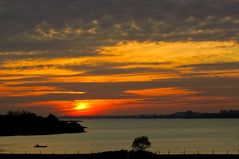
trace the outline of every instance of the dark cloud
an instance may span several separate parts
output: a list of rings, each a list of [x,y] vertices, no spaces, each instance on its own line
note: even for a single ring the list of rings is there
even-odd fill
[[[190,67],[196,70],[206,70],[204,71],[211,70],[239,70],[239,62],[229,62],[225,63],[212,63],[198,64],[184,65],[179,67]]]
[[[22,1],[14,0],[2,0],[0,4],[0,32],[1,36],[0,45],[1,50],[52,50],[83,49],[87,50],[103,44],[125,40],[135,40],[140,41],[151,40],[155,41],[196,40],[238,40],[238,14],[239,0],[168,0],[152,0],[148,1],[144,0],[100,0],[90,0],[86,1],[80,0],[55,0],[51,1],[43,0],[26,0]],[[57,52],[52,54],[57,56]],[[67,52],[63,55],[67,56]]]

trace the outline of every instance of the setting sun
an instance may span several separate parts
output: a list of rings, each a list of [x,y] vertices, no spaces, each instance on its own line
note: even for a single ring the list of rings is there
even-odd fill
[[[75,109],[77,110],[81,110],[79,111],[85,110],[89,108],[89,103],[85,102],[79,102],[81,103],[77,103]]]

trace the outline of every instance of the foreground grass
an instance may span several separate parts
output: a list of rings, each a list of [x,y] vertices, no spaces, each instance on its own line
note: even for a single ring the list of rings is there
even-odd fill
[[[125,150],[120,150],[122,151],[115,151],[98,153],[88,154],[0,154],[0,159],[239,159],[239,155],[221,155],[217,154],[213,155],[189,155],[191,154],[183,155],[162,155],[156,154],[149,152],[133,152],[131,151],[129,152]]]

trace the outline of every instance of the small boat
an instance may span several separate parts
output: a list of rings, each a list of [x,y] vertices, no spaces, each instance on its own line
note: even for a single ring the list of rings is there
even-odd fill
[[[47,148],[47,145],[41,145],[37,144],[33,146],[36,148]]]

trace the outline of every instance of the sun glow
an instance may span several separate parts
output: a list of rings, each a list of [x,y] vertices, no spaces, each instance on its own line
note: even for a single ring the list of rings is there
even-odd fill
[[[85,102],[79,102],[81,103],[77,103],[75,109],[76,110],[83,111],[89,109],[89,103]]]

